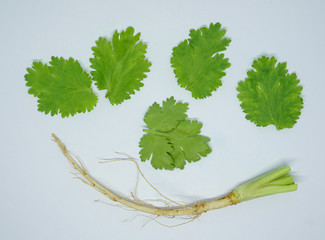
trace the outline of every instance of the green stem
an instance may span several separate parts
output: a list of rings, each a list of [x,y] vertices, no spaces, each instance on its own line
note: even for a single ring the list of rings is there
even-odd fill
[[[288,166],[283,167],[254,179],[241,185],[234,190],[234,193],[238,202],[250,200],[255,198],[269,195],[273,194],[293,191],[297,190],[297,184],[294,183],[293,177],[288,174],[292,170]]]

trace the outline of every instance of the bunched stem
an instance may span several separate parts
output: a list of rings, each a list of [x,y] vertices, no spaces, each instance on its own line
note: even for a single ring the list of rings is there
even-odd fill
[[[210,201],[203,201],[190,204],[182,207],[176,206],[167,208],[150,205],[143,202],[129,199],[120,196],[113,191],[101,184],[89,175],[82,163],[78,161],[72,156],[64,145],[55,134],[52,134],[53,138],[60,148],[67,159],[71,164],[74,169],[78,171],[81,175],[80,179],[85,183],[89,185],[113,201],[117,202],[133,209],[158,216],[171,216],[169,217],[190,215],[191,216],[198,216],[203,213],[212,210],[234,205],[240,202],[267,195],[285,192],[294,191],[298,188],[294,182],[293,178],[288,173],[291,169],[288,167],[283,167],[239,186],[225,197]]]

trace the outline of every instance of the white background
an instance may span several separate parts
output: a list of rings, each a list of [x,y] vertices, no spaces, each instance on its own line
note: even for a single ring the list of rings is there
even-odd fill
[[[324,98],[325,36],[324,32],[325,14],[324,1],[189,1],[94,1],[73,1],[67,0],[45,1],[2,1],[0,5],[0,75],[1,145],[0,179],[0,239],[54,239],[233,239],[325,239],[324,150]],[[217,197],[227,193],[242,182],[284,165],[291,165],[299,191],[261,198],[204,214],[196,221],[174,228],[166,228],[152,221],[142,228],[150,219],[142,215],[94,201],[98,199],[107,203],[112,203],[99,193],[72,177],[71,168],[55,143],[51,139],[51,133],[56,133],[72,152],[81,158],[91,174],[104,184],[127,197],[134,188],[136,177],[134,166],[130,163],[119,163],[99,164],[97,160],[119,156],[113,151],[121,151],[138,158],[138,143],[142,133],[144,112],[155,101],[160,102],[170,96],[190,104],[188,114],[192,118],[198,118],[203,124],[203,134],[210,137],[213,151],[209,156],[196,163],[188,164],[184,170],[166,171],[155,171],[148,162],[140,163],[141,168],[149,180],[165,194],[176,200],[191,201]],[[52,117],[37,111],[37,99],[27,93],[24,76],[35,58],[47,63],[51,56],[75,57],[89,71],[89,59],[92,55],[91,48],[99,36],[111,36],[116,29],[121,30],[132,25],[148,45],[148,57],[153,64],[141,90],[119,106],[111,106],[104,97],[105,93],[94,88],[99,97],[98,106],[89,113],[63,119],[59,116]],[[237,100],[236,88],[238,81],[243,80],[253,61],[262,54],[275,55],[279,61],[287,61],[289,72],[296,72],[303,87],[304,108],[301,116],[294,128],[278,131],[272,126],[261,128],[246,120]],[[232,41],[225,54],[232,64],[223,80],[223,85],[206,100],[194,100],[190,93],[178,86],[170,65],[171,49],[186,38],[191,28],[198,28],[212,22],[220,22]],[[138,195],[143,199],[160,197],[141,181]],[[162,222],[172,225],[183,221],[159,218]]]

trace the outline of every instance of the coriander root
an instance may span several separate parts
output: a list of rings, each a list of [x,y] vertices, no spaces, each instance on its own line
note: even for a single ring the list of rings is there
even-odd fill
[[[72,166],[81,176],[78,178],[110,199],[135,210],[159,216],[167,216],[171,217],[180,216],[199,216],[203,213],[212,210],[234,205],[240,202],[267,195],[285,192],[294,191],[298,188],[293,179],[288,173],[291,169],[287,166],[283,167],[252,180],[241,185],[224,197],[216,200],[208,201],[201,201],[186,205],[177,204],[179,206],[160,207],[135,199],[134,200],[122,197],[92,178],[88,173],[83,164],[70,153],[69,152],[66,147],[54,133],[52,136],[62,151],[64,155],[71,164]],[[166,197],[161,194],[165,199],[175,203],[175,202]],[[143,175],[141,171],[139,172]]]

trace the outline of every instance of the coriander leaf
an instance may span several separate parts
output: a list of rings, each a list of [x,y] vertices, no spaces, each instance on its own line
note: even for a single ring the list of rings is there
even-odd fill
[[[162,105],[155,103],[151,106],[145,115],[144,120],[148,127],[143,130],[145,133],[141,139],[139,145],[141,149],[140,152],[140,157],[142,161],[151,160],[152,166],[156,169],[166,169],[171,170],[175,168],[185,169],[184,168],[186,161],[191,162],[197,161],[201,159],[201,156],[206,156],[212,151],[208,144],[210,138],[200,135],[202,124],[197,121],[192,121],[187,119],[186,112],[188,108],[188,104],[178,102],[172,97],[164,101]]]
[[[184,153],[185,157],[188,162],[194,162],[200,160],[200,156],[207,156],[211,151],[210,147],[206,143],[211,140],[207,137],[200,135],[200,130],[203,125],[197,121],[185,120],[186,121],[181,121],[177,127],[174,131],[169,133],[170,134],[169,138],[173,139],[175,143],[179,145],[180,149],[182,149]]]
[[[190,38],[183,41],[177,47],[173,48],[171,63],[172,66],[179,85],[184,88],[192,92],[192,96],[197,99],[202,99],[212,95],[212,92],[222,85],[221,78],[226,75],[225,70],[230,67],[229,59],[224,57],[224,54],[218,52],[224,51],[231,41],[229,38],[225,37],[226,31],[225,29],[221,29],[221,23],[212,24],[211,22],[209,28],[203,27],[197,30],[192,29],[189,34]]]
[[[167,100],[163,102],[162,107],[159,106],[159,104],[155,103],[150,107],[146,114],[144,118],[144,121],[150,129],[154,130],[163,131],[169,131],[175,128],[179,122],[179,121],[184,120],[187,116],[186,112],[188,109],[188,104],[179,102],[177,103],[176,104],[176,100],[172,97],[167,99]]]
[[[174,166],[169,153],[170,152],[172,151],[172,146],[166,138],[158,135],[150,134],[146,134],[141,138],[140,145],[138,145],[142,148],[140,152],[142,162],[143,161],[144,161],[151,158],[151,162],[152,166],[156,169],[161,169],[163,168],[171,170],[174,169]]]
[[[237,89],[238,93],[238,98],[241,102],[241,107],[246,114],[246,118],[258,126],[267,126],[271,124],[275,125],[278,130],[286,128],[292,128],[301,114],[300,110],[303,108],[303,100],[301,96],[302,86],[298,85],[300,83],[295,73],[289,74],[286,68],[287,64],[285,62],[281,63],[277,63],[277,60],[273,57],[262,56],[262,57],[254,61],[252,67],[253,69],[247,72],[247,78],[243,81],[239,81]]]
[[[96,46],[92,48],[94,57],[90,59],[92,69],[91,74],[95,83],[99,90],[107,90],[106,96],[112,104],[120,104],[125,100],[130,99],[130,95],[135,93],[135,89],[139,91],[143,85],[142,81],[146,76],[145,72],[149,72],[149,68],[151,64],[145,57],[147,45],[140,41],[140,33],[134,34],[134,29],[129,26],[126,30],[119,33],[116,30],[111,41],[101,36],[96,42]]]
[[[72,116],[77,113],[91,111],[97,103],[97,97],[93,92],[91,88],[91,79],[87,72],[83,71],[78,61],[71,58],[67,60],[63,58],[52,57],[49,66],[40,62],[34,62],[31,68],[27,68],[28,74],[25,74],[26,86],[30,87],[28,92],[38,98],[38,110],[46,114],[50,113],[52,116],[60,113],[62,117]]]

